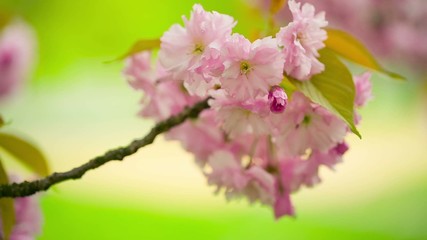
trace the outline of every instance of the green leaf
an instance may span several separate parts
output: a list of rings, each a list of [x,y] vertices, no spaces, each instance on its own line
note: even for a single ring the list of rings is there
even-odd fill
[[[2,223],[3,235],[5,240],[9,240],[13,227],[15,224],[15,215],[14,202],[12,198],[0,198],[0,212]],[[1,159],[0,160],[0,184],[7,184],[9,183],[7,174],[2,164]]]
[[[111,61],[113,61],[122,60],[137,53],[147,50],[150,50],[159,48],[161,43],[160,39],[142,39],[133,44],[133,45],[126,53],[114,60]]]
[[[349,60],[366,67],[375,70],[382,72],[386,74],[395,79],[404,80],[405,77],[387,70],[383,68],[365,46],[361,42],[351,35],[343,31],[334,29],[327,29],[328,38],[325,42],[326,47],[332,50],[336,53]]]
[[[37,174],[41,176],[45,176],[49,175],[49,170],[46,158],[44,156],[40,150],[36,147],[27,141],[19,137],[12,135],[4,133],[0,133],[0,147],[2,148],[11,154]]]
[[[319,59],[325,66],[325,71],[317,75],[313,76],[310,80],[301,82],[302,81],[292,80],[292,83],[301,91],[314,102],[319,104],[338,116],[346,122],[350,128],[352,132],[361,138],[360,134],[356,128],[354,122],[354,110],[355,88],[352,76],[348,69],[331,50],[325,48],[319,51],[320,55]]]
[[[2,128],[5,124],[4,120],[0,114],[0,128]]]

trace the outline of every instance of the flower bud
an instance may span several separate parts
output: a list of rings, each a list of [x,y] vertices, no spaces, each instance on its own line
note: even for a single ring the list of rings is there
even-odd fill
[[[276,113],[281,113],[286,109],[287,103],[287,99],[288,99],[287,95],[283,89],[281,87],[277,86],[273,86],[269,92],[268,96],[268,100],[270,105],[270,108],[271,112]]]
[[[338,144],[337,144],[335,148],[334,149],[338,155],[342,156],[348,151],[349,147],[347,144],[348,143],[343,142]]]

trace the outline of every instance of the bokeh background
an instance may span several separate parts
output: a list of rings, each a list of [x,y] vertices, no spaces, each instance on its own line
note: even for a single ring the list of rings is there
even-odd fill
[[[408,82],[398,82],[376,73],[373,80],[375,98],[363,111],[363,121],[360,127],[363,139],[349,138],[351,148],[343,163],[338,166],[335,172],[324,169],[321,174],[324,183],[312,189],[305,189],[294,195],[297,217],[275,221],[271,209],[257,205],[250,206],[244,201],[227,203],[223,196],[215,196],[189,154],[180,148],[179,144],[159,138],[155,143],[122,162],[113,162],[87,174],[82,180],[66,182],[43,194],[41,201],[44,214],[44,228],[39,240],[58,239],[250,239],[427,239],[427,95],[422,79],[395,62],[390,68],[407,76]],[[143,136],[154,123],[137,117],[140,95],[128,87],[121,73],[123,63],[104,63],[125,52],[137,39],[158,37],[174,23],[181,22],[181,15],[188,15],[195,1],[99,0],[0,0],[0,7],[20,14],[35,29],[38,40],[38,58],[32,77],[25,88],[0,107],[4,116],[13,121],[8,130],[21,133],[38,143],[49,158],[53,171],[66,171],[111,148],[127,144],[132,139]],[[206,9],[233,15],[239,22],[234,31],[249,35],[254,27],[263,27],[265,23],[237,0],[200,1]],[[6,163],[12,168],[25,171],[12,163]]]

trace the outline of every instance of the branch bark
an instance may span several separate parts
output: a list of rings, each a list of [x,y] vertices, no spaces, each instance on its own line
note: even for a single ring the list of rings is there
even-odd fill
[[[33,181],[26,181],[19,183],[6,184],[0,185],[0,198],[9,197],[15,198],[29,196],[38,192],[47,190],[52,186],[61,182],[73,179],[74,180],[82,178],[84,174],[90,170],[95,169],[111,161],[117,160],[120,161],[129,156],[137,152],[141,148],[152,143],[159,134],[166,132],[172,128],[179,125],[189,118],[197,118],[202,111],[209,108],[208,99],[206,99],[197,103],[191,107],[187,107],[180,113],[156,124],[145,137],[133,141],[129,144],[127,146],[108,151],[101,156],[96,157],[90,160],[86,163],[80,166],[65,172],[54,173],[44,178]]]

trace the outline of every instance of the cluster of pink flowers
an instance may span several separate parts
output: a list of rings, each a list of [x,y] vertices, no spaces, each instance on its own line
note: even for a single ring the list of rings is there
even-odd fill
[[[29,197],[17,198],[14,199],[15,217],[15,225],[14,225],[10,236],[10,240],[35,240],[36,236],[40,234],[41,230],[42,216],[37,194]],[[12,175],[11,180],[15,182],[19,179]],[[2,226],[1,217],[0,220],[0,232],[3,233]]]
[[[33,33],[30,27],[21,20],[15,19],[0,32],[0,100],[8,96],[19,87],[28,76],[33,60],[35,42]]]
[[[207,12],[199,5],[194,6],[190,18],[183,17],[184,25],[175,24],[161,37],[161,45],[156,62],[152,63],[151,51],[144,51],[129,57],[124,72],[132,87],[143,92],[141,116],[160,121],[180,112],[186,107],[208,97],[211,108],[202,112],[198,118],[189,120],[167,133],[166,137],[171,140],[178,140],[186,150],[194,154],[197,163],[207,178],[208,183],[217,187],[217,192],[224,192],[227,199],[246,197],[251,203],[258,202],[273,207],[276,218],[286,215],[295,215],[290,195],[304,186],[310,187],[320,182],[318,172],[321,165],[332,169],[349,148],[343,139],[350,130],[342,120],[321,106],[314,103],[301,92],[287,93],[279,86],[285,74],[301,81],[307,81],[314,75],[322,72],[325,67],[318,59],[318,50],[324,47],[323,41],[327,38],[324,28],[327,24],[324,13],[316,13],[312,5],[299,3],[289,0],[289,6],[294,19],[273,37],[266,37],[252,42],[243,36],[231,31],[236,24],[232,17],[215,12]],[[357,95],[354,105],[361,108],[371,96],[370,74],[354,77]]]
[[[427,33],[427,5],[425,0],[361,0],[353,1],[331,0],[302,0],[300,1],[312,4],[319,10],[326,11],[328,20],[331,26],[335,28],[340,28],[351,33],[361,39],[371,51],[378,55],[393,60],[402,62],[403,59],[405,64],[410,66],[419,72],[425,73],[427,68]],[[272,0],[247,0],[250,4],[263,9],[267,12]],[[277,22],[288,22],[292,17],[285,8],[279,12],[276,18]]]

